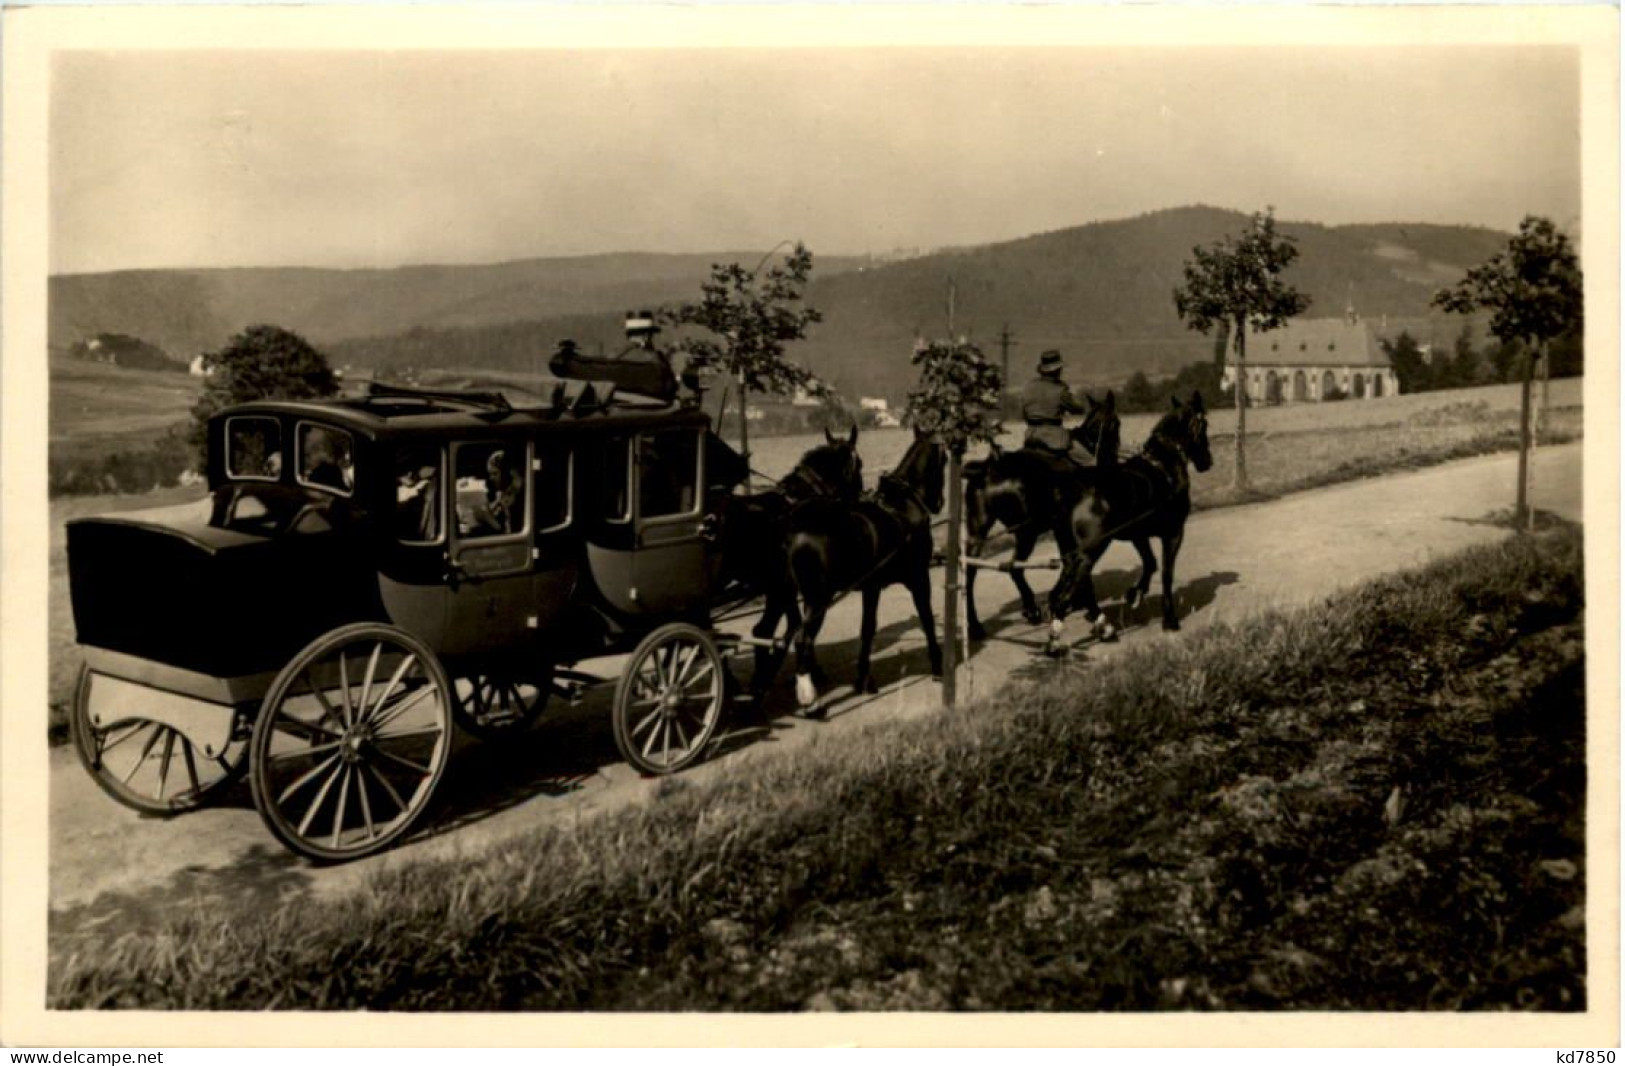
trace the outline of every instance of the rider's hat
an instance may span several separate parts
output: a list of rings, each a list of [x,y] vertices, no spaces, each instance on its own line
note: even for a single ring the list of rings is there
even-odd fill
[[[652,311],[643,310],[641,311],[630,311],[626,313],[624,325],[625,333],[628,337],[633,337],[645,335],[653,335],[659,331]]]
[[[1057,350],[1051,349],[1043,352],[1040,357],[1038,364],[1038,371],[1044,374],[1059,373],[1063,367],[1062,354]]]

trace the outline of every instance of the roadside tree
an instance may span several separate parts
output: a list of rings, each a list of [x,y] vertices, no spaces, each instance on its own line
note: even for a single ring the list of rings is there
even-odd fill
[[[1254,214],[1247,228],[1238,236],[1228,236],[1208,246],[1195,246],[1192,259],[1184,264],[1185,285],[1175,289],[1173,296],[1177,314],[1188,327],[1204,334],[1227,327],[1233,347],[1236,412],[1234,487],[1244,491],[1248,485],[1245,461],[1246,373],[1246,341],[1249,327],[1258,332],[1276,329],[1308,308],[1309,298],[1282,281],[1280,276],[1299,254],[1294,239],[1278,233],[1272,208]]]
[[[749,460],[747,409],[750,392],[789,394],[799,389],[824,397],[829,391],[809,370],[786,359],[785,345],[805,338],[808,328],[822,319],[821,313],[803,303],[813,266],[813,254],[798,241],[782,263],[763,271],[775,248],[751,271],[737,263],[714,264],[699,301],[661,310],[660,319],[669,324],[698,327],[710,335],[687,335],[674,346],[700,365],[715,368],[731,376],[739,391],[740,451]]]
[[[1520,527],[1533,524],[1533,513],[1529,503],[1529,455],[1531,447],[1531,390],[1537,364],[1544,372],[1548,348],[1555,339],[1568,335],[1579,337],[1583,328],[1583,280],[1577,255],[1568,239],[1549,219],[1527,215],[1504,251],[1495,254],[1483,264],[1470,270],[1458,284],[1436,292],[1432,303],[1445,311],[1464,314],[1483,309],[1491,313],[1490,331],[1507,347],[1515,343],[1521,348],[1515,363],[1521,382],[1520,439],[1516,518]]]
[[[933,342],[920,344],[911,361],[921,369],[917,387],[908,394],[903,420],[918,432],[934,436],[948,449],[948,519],[945,550],[944,651],[944,704],[953,706],[956,699],[956,668],[959,652],[960,545],[963,532],[963,493],[962,462],[965,451],[972,443],[993,441],[1001,434],[1000,411],[1004,384],[1001,370],[990,362],[973,343]]]

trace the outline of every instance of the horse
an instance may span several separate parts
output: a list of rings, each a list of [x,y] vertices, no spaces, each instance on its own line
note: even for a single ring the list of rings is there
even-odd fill
[[[815,498],[854,504],[862,493],[862,460],[857,451],[858,430],[854,424],[848,437],[842,440],[826,429],[826,443],[807,451],[789,473],[765,492],[730,496],[726,500],[718,533],[725,581],[735,581],[762,594],[765,608],[751,632],[761,640],[772,639],[782,618],[788,618],[791,632],[800,625],[801,618],[790,577],[786,547],[787,519],[794,506]],[[752,693],[758,702],[776,673],[776,653],[766,646],[756,646]]]
[[[1001,525],[1015,536],[1014,562],[1026,562],[1043,532],[1051,532],[1063,556],[1072,545],[1069,519],[1071,506],[1086,468],[1028,447],[1004,453],[995,446],[988,458],[965,464],[965,507],[968,557],[981,558],[994,525]],[[1100,467],[1117,463],[1121,428],[1113,392],[1108,391],[1103,402],[1085,394],[1087,409],[1083,422],[1071,431],[1071,439],[1096,459]],[[1022,617],[1032,625],[1043,621],[1043,614],[1021,568],[1009,571],[1021,599]],[[978,567],[968,567],[965,577],[968,637],[977,641],[987,635],[976,611],[973,591]]]
[[[1147,593],[1157,565],[1149,540],[1158,536],[1162,542],[1162,629],[1172,631],[1180,629],[1174,598],[1174,567],[1191,507],[1189,466],[1205,473],[1212,465],[1204,401],[1198,390],[1187,404],[1172,396],[1172,409],[1158,421],[1139,453],[1114,466],[1098,467],[1084,483],[1070,513],[1070,533],[1075,546],[1066,554],[1061,575],[1048,599],[1051,619],[1046,654],[1060,654],[1065,615],[1075,596],[1080,599],[1088,622],[1104,640],[1114,632],[1101,613],[1093,591],[1092,569],[1113,540],[1131,540],[1142,561],[1142,573],[1125,598],[1128,605],[1135,608]]]
[[[876,489],[853,504],[826,498],[807,500],[791,510],[788,549],[791,575],[806,616],[795,640],[798,704],[805,709],[815,704],[824,678],[815,658],[815,643],[830,607],[841,592],[857,586],[862,594],[862,623],[855,689],[861,692],[877,691],[870,669],[880,593],[891,584],[903,583],[911,592],[926,641],[933,676],[942,676],[942,654],[935,630],[929,571],[933,555],[932,519],[943,507],[947,453],[944,445],[916,431],[914,440],[894,470],[882,475]]]

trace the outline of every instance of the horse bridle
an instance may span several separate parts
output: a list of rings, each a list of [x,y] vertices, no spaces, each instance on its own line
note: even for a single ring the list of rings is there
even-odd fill
[[[803,461],[779,483],[779,489],[787,496],[793,496],[787,489],[787,483],[798,477],[811,490],[813,496],[826,496],[832,498],[839,498],[840,494],[836,486],[831,485],[828,480]]]

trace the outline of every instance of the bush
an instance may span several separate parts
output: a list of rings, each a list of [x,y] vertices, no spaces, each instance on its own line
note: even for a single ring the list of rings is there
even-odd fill
[[[91,459],[50,459],[48,470],[48,493],[49,497],[145,492],[151,489],[176,485],[193,467],[193,452],[187,437],[188,427],[184,424],[176,424],[148,446],[124,449]]]

